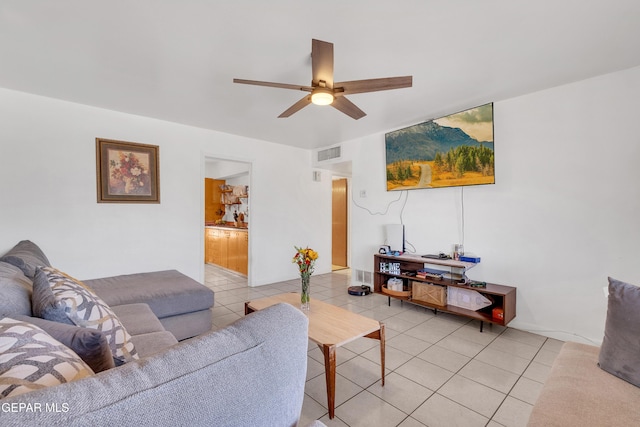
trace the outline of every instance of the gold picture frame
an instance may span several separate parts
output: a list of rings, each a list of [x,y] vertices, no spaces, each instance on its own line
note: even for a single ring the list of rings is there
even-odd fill
[[[159,146],[107,139],[96,138],[97,201],[97,203],[160,203],[159,168]]]

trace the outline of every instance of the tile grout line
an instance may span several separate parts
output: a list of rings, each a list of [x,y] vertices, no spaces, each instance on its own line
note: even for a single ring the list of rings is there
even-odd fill
[[[448,383],[457,374],[466,366],[474,360],[475,358],[482,350],[472,357],[463,365],[456,371],[454,372],[452,376],[435,390],[433,391],[432,395],[423,401],[409,416],[416,412],[419,408],[436,394],[479,415],[483,417],[487,418],[485,415],[481,414],[475,410],[466,406],[459,402],[453,400],[444,395],[438,393],[438,391]],[[462,325],[457,329],[441,339],[434,343],[426,349],[433,347],[456,331],[468,324],[474,322],[471,319],[470,321]],[[505,329],[482,348],[485,349],[508,329]],[[471,379],[462,376],[467,379],[483,386],[489,387],[485,385]],[[448,350],[466,357],[469,357],[467,356],[452,350]],[[495,412],[492,417],[488,418],[488,422],[492,421],[492,419],[495,414]],[[497,411],[504,401],[504,398],[503,400],[496,410]],[[434,365],[446,370],[446,369],[434,364]],[[417,359],[417,355],[413,357]],[[432,362],[424,361],[430,363]],[[505,397],[506,400],[506,394]]]
[[[401,330],[394,330],[395,335],[391,338],[406,336],[430,344],[427,348],[414,355],[396,347],[390,346],[396,350],[411,357],[393,369],[389,369],[388,375],[394,373],[428,390],[431,394],[420,403],[408,414],[403,410],[375,394],[370,390],[380,382],[380,379],[365,387],[362,387],[348,378],[341,374],[336,373],[362,390],[340,404],[341,407],[361,394],[365,391],[404,416],[400,422],[401,424],[410,418],[422,424],[417,418],[412,418],[418,409],[436,394],[464,408],[485,418],[486,416],[458,402],[438,393],[448,383],[457,375],[482,386],[487,387],[505,395],[489,419],[488,423],[492,422],[499,424],[494,418],[509,396],[516,400],[528,405],[533,405],[519,398],[511,395],[517,385],[524,377],[536,383],[540,382],[523,376],[541,352],[550,339],[546,337],[538,347],[534,355],[530,358],[521,372],[517,374],[517,378],[506,393],[460,374],[462,370],[472,362],[480,353],[486,349],[500,337],[522,344],[531,345],[527,342],[520,341],[504,335],[510,328],[506,327],[485,344],[461,337],[459,339],[475,344],[481,344],[483,348],[471,357],[443,346],[437,346],[470,359],[454,371],[448,371],[453,374],[442,384],[436,390],[432,390],[420,383],[399,373],[398,369],[416,359],[422,362],[431,364],[441,369],[448,370],[428,360],[417,357],[423,352],[439,344],[445,339],[475,321],[471,320],[461,324],[445,336],[439,339],[434,343],[406,334],[410,330],[439,317],[433,316],[405,329],[401,322],[414,323],[408,315],[406,319],[398,316],[408,313],[412,309],[403,305],[401,310],[379,320],[384,323],[388,319],[396,318],[399,322],[398,326]],[[349,282],[348,275],[343,275],[335,281],[336,273],[329,273],[321,276],[323,281],[318,285],[319,293],[324,300],[347,309],[347,306],[358,307],[358,312],[371,311],[376,311],[387,304],[381,301],[379,305],[377,300],[373,303],[361,304],[359,300],[346,297],[339,292]],[[234,279],[225,278],[214,285],[207,283],[208,287],[214,287],[217,293],[219,288],[231,301],[237,297],[243,298],[242,288],[247,288],[246,284],[237,283]],[[262,294],[270,294],[277,289],[285,293],[297,285],[291,281],[285,281],[275,284],[265,285],[264,290],[268,292]],[[372,347],[361,351],[349,350],[355,355],[340,364],[342,365],[357,357],[361,357],[379,365],[379,363],[362,355],[371,350]],[[328,409],[305,391],[305,396],[326,411],[319,419],[328,415]],[[218,305],[225,308],[234,314],[242,314],[226,307],[237,303],[230,302]],[[260,292],[262,287],[249,287],[250,291]],[[322,375],[320,373],[304,381],[306,383]],[[495,368],[514,373],[499,366],[488,364]],[[516,354],[497,350],[514,357],[521,357]],[[423,315],[427,316],[429,311],[426,307]],[[347,425],[345,421],[336,415],[337,419]],[[308,354],[307,357],[317,362],[319,362]],[[261,297],[256,295],[250,298],[257,298]],[[366,317],[376,318],[370,315]],[[481,363],[487,362],[477,361]]]

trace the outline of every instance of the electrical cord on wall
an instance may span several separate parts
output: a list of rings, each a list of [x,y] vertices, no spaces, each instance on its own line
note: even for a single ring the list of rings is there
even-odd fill
[[[408,250],[405,250],[405,252],[414,253],[416,253],[416,249],[414,245],[407,240],[405,238],[405,244],[411,246],[412,249]]]
[[[400,213],[400,222],[403,226],[404,225],[403,218],[403,213],[407,203],[409,191],[405,190],[402,192],[405,193],[406,196],[401,208]]]
[[[400,201],[404,192],[405,198],[400,211],[400,224],[404,225],[403,219],[403,215],[407,202],[409,194],[407,190],[403,190],[399,195],[398,198],[389,202],[383,212],[374,212],[367,208],[358,204],[355,199],[355,198],[352,192],[352,201],[354,205],[359,208],[364,210],[372,216],[379,215],[386,215],[393,204]],[[411,253],[416,253],[415,246],[409,242],[410,241],[405,240],[405,244],[411,246],[412,250],[407,251]]]
[[[383,216],[387,214],[391,206],[402,198],[402,194],[406,194],[399,214],[400,224],[404,225],[403,215],[408,199],[409,192],[407,190],[403,190],[395,200],[390,201],[382,212],[372,212],[369,208],[362,206],[357,203],[353,191],[352,194],[352,201],[355,206],[365,211],[372,216],[381,215]],[[465,217],[464,194],[464,186],[460,187],[461,201],[461,243],[464,248],[465,240]],[[415,253],[415,246],[406,240],[404,241],[413,248],[413,253]]]
[[[385,212],[374,212],[367,208],[358,204],[355,199],[353,192],[352,193],[352,201],[355,206],[359,208],[364,210],[369,213],[369,215],[375,216],[378,215],[386,215],[390,209],[391,205],[397,202],[401,199],[402,195],[402,193],[399,194],[398,198],[388,203],[384,211]],[[405,199],[405,203],[406,205],[406,201]]]

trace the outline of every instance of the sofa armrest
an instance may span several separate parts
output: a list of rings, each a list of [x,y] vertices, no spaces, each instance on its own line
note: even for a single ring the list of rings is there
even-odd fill
[[[130,425],[136,420],[144,420],[145,425],[191,425],[258,426],[263,425],[296,426],[303,402],[307,362],[308,320],[298,309],[286,304],[279,304],[247,316],[221,330],[208,333],[183,342],[153,356],[135,361],[85,379],[1,400],[3,425],[36,425],[97,426]]]

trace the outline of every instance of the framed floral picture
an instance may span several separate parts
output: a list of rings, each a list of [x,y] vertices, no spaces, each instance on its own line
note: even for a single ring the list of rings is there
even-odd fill
[[[97,186],[97,203],[160,203],[159,180],[159,146],[96,138]]]

